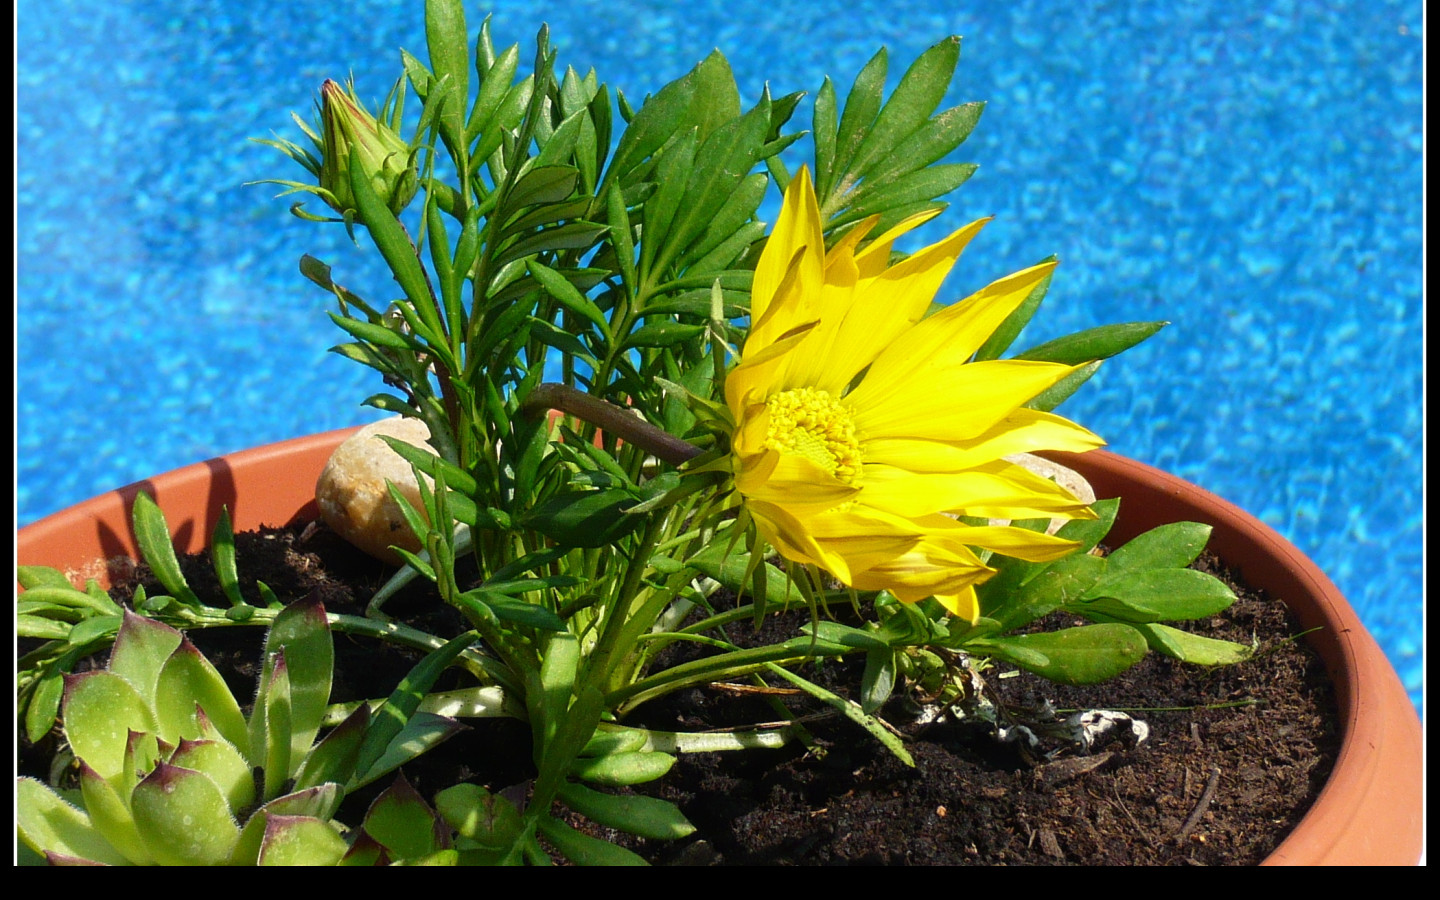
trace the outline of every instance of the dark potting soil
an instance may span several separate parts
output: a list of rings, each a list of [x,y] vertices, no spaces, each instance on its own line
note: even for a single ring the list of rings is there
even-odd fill
[[[997,742],[989,725],[948,721],[916,725],[910,706],[893,700],[880,715],[902,733],[917,766],[909,768],[860,727],[802,696],[775,695],[804,720],[812,740],[779,750],[683,755],[667,776],[636,790],[676,802],[699,831],[675,843],[604,833],[657,863],[691,865],[987,865],[1255,864],[1271,852],[1299,821],[1325,782],[1340,744],[1330,680],[1282,604],[1238,585],[1215,560],[1204,556],[1198,566],[1230,582],[1240,598],[1224,615],[1186,627],[1207,636],[1260,645],[1252,660],[1212,669],[1182,664],[1154,653],[1115,680],[1089,687],[1066,687],[1002,666],[985,676],[1007,710],[1022,721],[1046,701],[1063,712],[1090,709],[1127,710],[1150,726],[1147,741],[1118,739],[1084,754],[1052,742],[1037,752]],[[316,594],[330,611],[358,614],[390,572],[326,530],[292,528],[236,535],[243,590],[253,598],[257,578],[287,602]],[[467,720],[470,728],[403,768],[406,777],[425,797],[466,779],[499,791],[533,777],[528,726],[513,719]],[[774,721],[778,716],[766,699],[731,686],[684,690],[639,708],[633,721],[656,729],[696,731]],[[422,654],[337,632],[334,702],[387,696]],[[242,699],[254,695],[262,631],[255,628],[221,628],[190,632]],[[463,630],[461,618],[417,584],[386,604],[386,613],[443,636]],[[863,663],[834,660],[804,668],[803,675],[845,695],[858,689]],[[36,747],[21,747],[21,772],[45,777],[54,734]],[[347,798],[339,819],[354,824],[389,778]],[[182,561],[188,580],[202,594],[216,583],[207,557]],[[762,640],[790,638],[806,618],[768,620]],[[161,589],[143,569],[134,575],[152,594]],[[449,673],[437,689],[461,686],[460,675]],[[133,581],[111,592],[128,601]],[[731,630],[730,639],[740,643],[747,628]]]

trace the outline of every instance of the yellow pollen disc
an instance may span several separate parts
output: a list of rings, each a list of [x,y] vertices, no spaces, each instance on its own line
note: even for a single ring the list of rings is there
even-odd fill
[[[774,395],[768,399],[769,425],[765,447],[801,456],[811,461],[846,484],[855,484],[861,476],[862,454],[853,423],[846,408],[827,392],[810,388],[801,388]]]

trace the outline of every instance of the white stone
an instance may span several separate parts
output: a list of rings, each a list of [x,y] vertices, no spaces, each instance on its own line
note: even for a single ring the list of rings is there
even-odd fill
[[[408,527],[399,506],[390,495],[386,485],[390,481],[417,508],[422,509],[418,485],[412,467],[377,436],[386,435],[434,452],[427,442],[430,436],[427,426],[418,418],[396,417],[368,425],[342,443],[335,451],[322,472],[316,487],[316,498],[324,521],[333,530],[360,549],[377,558],[398,565],[404,561],[390,547],[395,545],[416,553],[421,545]]]

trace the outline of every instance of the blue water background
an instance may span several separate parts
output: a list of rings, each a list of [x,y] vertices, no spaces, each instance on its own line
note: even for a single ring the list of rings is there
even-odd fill
[[[1256,513],[1320,563],[1351,601],[1422,704],[1422,20],[1419,2],[1140,3],[718,0],[548,4],[508,0],[491,5],[497,44],[520,42],[527,66],[538,24],[548,20],[562,65],[590,68],[637,102],[719,46],[749,103],[768,78],[773,94],[816,89],[828,73],[842,92],[879,45],[889,46],[892,84],[922,50],[951,33],[964,36],[959,73],[946,105],[978,99],[989,102],[977,131],[955,156],[981,168],[915,246],[985,214],[998,217],[971,246],[940,294],[947,302],[1053,253],[1062,263],[1045,308],[1021,346],[1103,323],[1168,318],[1173,326],[1109,365],[1061,411],[1106,437],[1112,449],[1179,474]],[[351,245],[340,228],[302,224],[258,177],[302,178],[301,169],[246,138],[274,132],[301,141],[288,111],[307,116],[321,80],[351,74],[372,105],[399,73],[398,47],[425,56],[420,2],[22,0],[18,12],[17,521],[22,524],[127,482],[219,454],[378,417],[357,403],[381,387],[368,371],[324,351],[341,337],[325,315],[329,298],[300,279],[295,262],[306,251],[335,265],[337,279],[375,300],[395,293],[376,251]],[[809,158],[807,143],[791,150],[791,167]],[[808,99],[791,125],[809,127]]]

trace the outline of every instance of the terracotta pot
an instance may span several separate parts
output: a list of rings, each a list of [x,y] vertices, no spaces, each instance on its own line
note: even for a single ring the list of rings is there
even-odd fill
[[[1264,864],[1415,864],[1422,855],[1421,735],[1418,717],[1397,675],[1337,588],[1312,562],[1270,528],[1229,503],[1181,479],[1117,455],[1096,451],[1084,455],[1046,454],[1086,475],[1100,497],[1123,497],[1114,536],[1122,541],[1159,524],[1190,519],[1215,526],[1210,546],[1253,586],[1264,589],[1293,608],[1304,629],[1320,628],[1307,636],[1335,680],[1344,740],[1333,772],[1311,811]],[[236,531],[319,517],[312,497],[317,477],[332,450],[355,429],[344,429],[258,448],[183,468],[97,497],[18,531],[18,563],[50,565],[71,572],[78,584],[87,576],[101,579],[138,556],[127,512],[138,490],[150,491],[163,508],[180,552],[201,551],[223,504],[229,508]]]

